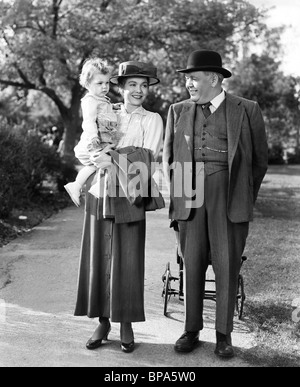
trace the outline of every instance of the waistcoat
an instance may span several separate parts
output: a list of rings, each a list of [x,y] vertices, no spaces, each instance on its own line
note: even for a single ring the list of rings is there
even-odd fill
[[[210,175],[219,171],[228,169],[228,143],[227,136],[226,113],[226,100],[221,103],[218,109],[207,118],[205,118],[201,105],[197,105],[196,115],[194,129],[194,162],[204,162],[204,166],[206,174]]]

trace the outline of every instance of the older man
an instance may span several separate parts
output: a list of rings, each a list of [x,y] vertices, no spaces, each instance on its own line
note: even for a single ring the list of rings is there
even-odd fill
[[[257,102],[244,99],[225,92],[222,87],[223,79],[231,77],[232,73],[223,67],[220,53],[207,50],[199,50],[192,53],[188,59],[187,68],[178,71],[185,74],[187,88],[190,94],[190,99],[170,106],[167,124],[163,156],[166,177],[170,183],[171,200],[170,209],[170,218],[178,222],[180,246],[184,260],[185,274],[185,331],[175,346],[175,350],[181,352],[191,352],[199,341],[199,333],[203,328],[203,303],[206,272],[210,259],[215,273],[216,287],[216,347],[215,352],[218,356],[228,358],[234,356],[231,338],[241,259],[245,246],[249,228],[249,222],[253,220],[253,208],[263,179],[267,170],[268,150],[264,121]]]

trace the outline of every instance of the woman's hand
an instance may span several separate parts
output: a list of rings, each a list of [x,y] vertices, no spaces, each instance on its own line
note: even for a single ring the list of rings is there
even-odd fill
[[[98,152],[95,152],[90,158],[91,162],[98,168],[111,165],[111,156],[108,155],[109,152],[115,148],[115,145],[113,144],[109,145],[107,145],[104,149]]]

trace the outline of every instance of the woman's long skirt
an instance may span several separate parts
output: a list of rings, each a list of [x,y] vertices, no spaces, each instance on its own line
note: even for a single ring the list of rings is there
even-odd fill
[[[87,316],[91,318],[102,317],[110,318],[112,322],[138,322],[145,321],[144,304],[145,242],[146,226],[145,220],[137,222],[116,224],[113,219],[104,219],[101,215],[102,211],[98,211],[102,206],[103,199],[97,199],[88,192],[93,179],[91,177],[87,183],[86,194],[86,209],[83,230],[78,285],[78,292],[75,312],[75,316]]]

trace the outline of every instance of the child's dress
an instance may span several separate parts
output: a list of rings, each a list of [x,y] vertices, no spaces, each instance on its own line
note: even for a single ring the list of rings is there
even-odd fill
[[[75,155],[80,160],[83,165],[92,165],[89,157],[87,157],[87,150],[91,154],[104,148],[109,144],[114,144],[117,146],[120,140],[121,136],[120,132],[118,130],[118,117],[113,111],[112,105],[108,97],[97,97],[90,93],[87,93],[80,103],[82,103],[83,125],[82,123],[83,132],[79,142],[74,149]]]

